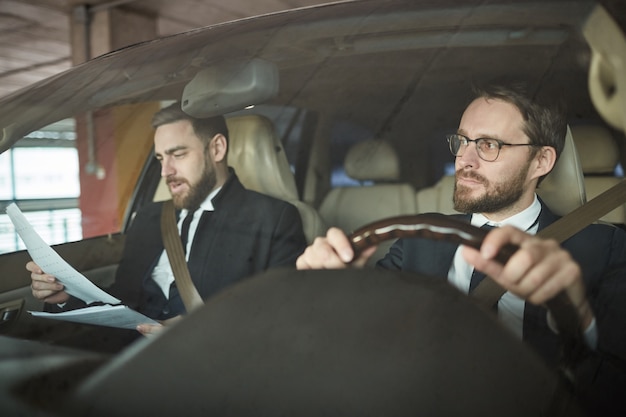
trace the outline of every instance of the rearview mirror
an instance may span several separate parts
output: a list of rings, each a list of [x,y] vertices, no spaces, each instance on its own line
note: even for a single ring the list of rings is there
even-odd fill
[[[230,63],[201,70],[195,76],[184,88],[182,99],[182,110],[193,117],[203,118],[223,114],[242,109],[250,105],[261,103],[275,96],[278,92],[279,80],[276,64],[256,58],[245,62]]]

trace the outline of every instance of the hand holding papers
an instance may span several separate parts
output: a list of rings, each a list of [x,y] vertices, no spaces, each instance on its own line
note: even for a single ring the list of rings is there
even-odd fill
[[[157,324],[155,321],[125,306],[112,306],[107,304],[120,304],[120,300],[112,296],[98,287],[77,271],[58,255],[50,246],[45,243],[15,204],[11,204],[5,209],[25,245],[30,256],[45,272],[54,276],[63,284],[67,293],[82,300],[86,303],[101,302],[108,305],[91,307],[60,313],[53,313],[31,312],[33,315],[90,324],[134,329],[137,325],[142,323]]]
[[[8,206],[6,211],[21,238],[26,246],[27,250],[33,261],[41,267],[43,271],[56,277],[65,287],[65,292],[82,300],[88,304],[99,301],[104,303],[115,304],[119,304],[120,300],[106,293],[69,265],[49,246],[42,239],[37,233],[16,205],[13,203]]]

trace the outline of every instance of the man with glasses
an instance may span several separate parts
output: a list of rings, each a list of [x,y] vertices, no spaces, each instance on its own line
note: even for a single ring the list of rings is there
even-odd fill
[[[467,214],[452,216],[466,220],[476,227],[502,227],[488,234],[480,252],[457,244],[420,238],[398,239],[376,266],[380,268],[417,272],[423,275],[446,277],[450,283],[467,294],[474,285],[472,279],[474,267],[490,275],[508,291],[497,302],[497,313],[500,320],[517,335],[535,349],[549,364],[556,366],[559,347],[558,334],[551,327],[544,303],[564,289],[578,311],[583,333],[589,346],[605,350],[622,359],[626,358],[624,346],[611,342],[610,334],[617,328],[625,329],[626,314],[604,314],[607,306],[597,304],[597,295],[603,288],[605,270],[624,261],[626,254],[626,235],[623,230],[609,225],[593,224],[563,243],[564,250],[554,241],[539,239],[533,235],[558,219],[536,194],[536,187],[552,169],[564,146],[566,131],[565,114],[557,107],[544,106],[527,94],[522,85],[492,86],[476,91],[476,96],[463,113],[457,132],[446,137],[455,160],[455,186],[453,200],[455,210]],[[353,251],[345,234],[337,228],[330,228],[325,238],[319,238],[298,258],[297,267],[303,269],[358,267],[364,265],[374,248],[364,251],[357,259],[353,259]],[[513,243],[522,247],[504,267],[491,260],[504,243]],[[625,304],[619,298],[612,303]]]

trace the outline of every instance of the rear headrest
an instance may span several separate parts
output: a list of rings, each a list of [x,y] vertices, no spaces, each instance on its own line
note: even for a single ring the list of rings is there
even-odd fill
[[[537,193],[554,213],[558,215],[564,215],[568,213],[586,202],[586,195],[582,168],[578,153],[574,144],[570,129],[568,126],[564,149],[553,169],[539,186]]]
[[[387,141],[371,139],[356,144],[349,149],[344,162],[344,167],[347,175],[353,179],[361,181],[365,180],[378,181],[396,181],[400,179],[400,163],[395,150]]]
[[[580,157],[582,168],[584,174],[601,174],[612,173],[619,161],[619,149],[610,131],[605,126],[580,125],[571,127],[573,139]]]
[[[226,120],[229,133],[228,165],[234,168],[242,184],[248,189],[263,193],[285,201],[298,200],[298,195],[294,177],[283,149],[275,134],[272,122],[264,116],[256,115],[234,116]]]

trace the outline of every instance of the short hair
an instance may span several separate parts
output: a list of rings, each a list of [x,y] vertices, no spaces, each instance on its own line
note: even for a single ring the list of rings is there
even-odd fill
[[[206,148],[211,140],[216,134],[223,134],[228,144],[228,129],[223,115],[206,118],[196,118],[186,113],[182,110],[180,102],[176,102],[155,113],[152,119],[152,127],[156,129],[160,126],[183,120],[188,120],[192,125],[194,132],[203,143]]]
[[[566,116],[563,103],[557,99],[548,100],[535,94],[530,93],[526,84],[518,82],[505,85],[499,84],[493,84],[481,86],[474,86],[475,98],[498,99],[514,105],[520,112],[524,121],[523,131],[529,138],[531,144],[542,146],[550,146],[555,148],[557,160],[564,148],[567,127]]]

